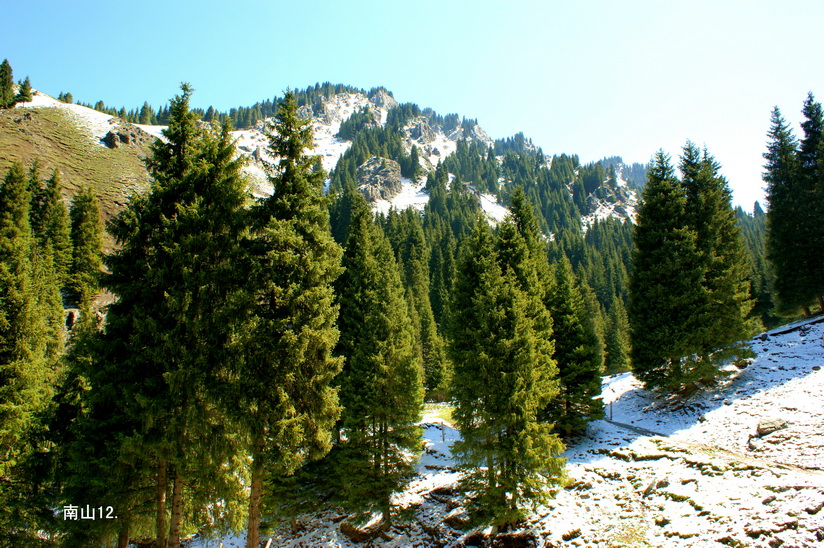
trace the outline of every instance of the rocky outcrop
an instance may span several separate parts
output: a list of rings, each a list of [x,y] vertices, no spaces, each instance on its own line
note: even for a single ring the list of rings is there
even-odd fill
[[[101,140],[110,149],[118,148],[122,146],[134,146],[148,143],[152,141],[153,137],[139,128],[129,125],[118,125],[107,133]]]
[[[424,144],[433,142],[436,138],[436,132],[429,124],[427,119],[421,116],[414,124],[409,131],[409,137],[412,139]]]
[[[400,166],[395,160],[378,157],[373,157],[359,167],[357,174],[358,188],[368,201],[372,202],[382,199],[390,199],[397,195],[402,189]]]
[[[388,110],[398,105],[397,101],[384,89],[380,88],[373,92],[369,97],[370,102],[377,107]]]

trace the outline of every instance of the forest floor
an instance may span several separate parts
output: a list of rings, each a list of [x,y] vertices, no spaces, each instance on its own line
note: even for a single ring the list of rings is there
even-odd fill
[[[607,419],[592,422],[584,435],[570,444],[566,452],[568,482],[549,503],[536,509],[517,532],[490,538],[481,531],[463,531],[458,527],[464,517],[450,445],[460,435],[443,416],[443,408],[429,408],[422,423],[426,447],[418,463],[416,477],[395,500],[405,519],[371,542],[357,544],[341,531],[342,514],[335,512],[302,516],[297,534],[287,527],[276,529],[270,547],[455,547],[468,545],[574,547],[695,546],[806,547],[824,544],[824,318],[762,334],[751,341],[756,357],[744,368],[731,368],[731,375],[712,387],[684,399],[666,398],[647,391],[629,372],[604,378],[603,390]],[[218,540],[189,542],[190,548],[244,546],[243,535]],[[774,419],[777,430],[759,435],[759,424]]]

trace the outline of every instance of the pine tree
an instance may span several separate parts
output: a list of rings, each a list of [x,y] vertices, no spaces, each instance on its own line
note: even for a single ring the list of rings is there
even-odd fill
[[[506,528],[524,517],[524,505],[534,505],[546,499],[548,486],[559,481],[562,471],[562,459],[557,458],[564,446],[551,431],[553,425],[536,421],[538,412],[546,407],[558,391],[549,316],[540,299],[524,290],[519,276],[534,279],[536,274],[518,260],[527,244],[514,238],[508,246],[495,245],[486,223],[479,221],[461,256],[452,295],[449,350],[455,367],[452,392],[456,406],[454,416],[463,438],[453,446],[453,452],[465,473],[461,482],[462,490],[473,493],[468,507],[475,521],[490,523]],[[498,255],[515,250],[515,254],[504,258]]]
[[[824,245],[824,230],[821,214],[824,210],[822,205],[824,184],[824,110],[821,103],[816,102],[813,94],[809,93],[804,103],[802,111],[805,120],[801,124],[804,135],[799,144],[798,150],[799,172],[799,205],[803,208],[798,211],[800,228],[800,233],[796,236],[799,241],[804,262],[796,266],[802,271],[804,289],[810,301],[817,301],[820,310],[824,311],[824,261],[821,250]]]
[[[347,359],[339,379],[341,403],[344,407],[341,417],[342,440],[334,456],[343,487],[345,503],[358,511],[378,508],[383,514],[384,527],[388,527],[391,519],[391,494],[401,488],[412,472],[412,463],[404,454],[420,449],[420,432],[416,425],[420,417],[423,394],[422,366],[414,347],[414,329],[408,314],[401,278],[388,240],[379,226],[374,224],[368,207],[362,197],[355,206],[343,261],[344,273],[338,281],[337,290],[341,311],[340,322],[341,336],[337,351]]]
[[[547,297],[547,307],[552,314],[555,343],[554,357],[557,363],[560,393],[544,413],[546,419],[555,424],[556,430],[566,436],[586,428],[587,423],[592,420],[603,418],[603,405],[601,399],[595,399],[601,394],[601,372],[602,360],[598,350],[599,342],[582,294],[568,261],[565,257],[554,266],[555,278]]]
[[[715,366],[710,364],[722,360],[721,350],[730,355],[747,352],[740,342],[752,335],[753,325],[748,316],[754,304],[750,296],[747,256],[740,234],[734,210],[731,205],[732,194],[725,178],[719,174],[720,166],[706,149],[701,154],[695,146],[689,142],[685,145],[680,167],[682,174],[682,183],[686,196],[685,213],[688,226],[692,227],[697,237],[697,247],[705,270],[701,286],[704,292],[704,300],[701,312],[703,328],[700,351],[693,368],[698,380],[703,374],[698,371],[705,368],[710,377],[718,375]]]
[[[44,249],[49,249],[52,256],[55,271],[58,277],[61,289],[67,282],[72,252],[69,234],[69,219],[67,210],[60,193],[61,186],[59,173],[55,170],[43,189],[38,185],[38,193],[32,197],[31,224],[33,233],[40,247]],[[36,177],[36,170],[33,170],[30,176],[30,180]]]
[[[69,294],[82,305],[90,305],[95,296],[100,290],[100,282],[102,262],[102,226],[98,202],[91,188],[87,186],[74,196],[70,211],[71,264],[69,270]]]
[[[622,301],[613,295],[609,313],[605,341],[605,372],[611,374],[625,372],[630,369],[629,321],[625,307]]]
[[[330,385],[341,366],[341,359],[330,355],[339,337],[335,323],[338,311],[333,302],[332,283],[340,273],[340,248],[331,236],[327,206],[322,191],[325,173],[313,170],[314,158],[305,154],[312,145],[312,130],[308,120],[299,118],[294,94],[287,93],[268,131],[270,152],[279,162],[271,168],[269,176],[274,188],[273,194],[255,207],[253,214],[253,237],[248,244],[249,274],[245,292],[252,301],[243,307],[248,313],[236,342],[242,356],[233,393],[236,408],[241,409],[250,442],[248,451],[252,458],[247,545],[256,547],[259,536],[260,502],[264,471],[274,476],[289,476],[307,461],[320,458],[330,450],[330,432],[340,413],[336,392]]]
[[[801,241],[801,223],[804,207],[803,198],[799,182],[800,167],[797,155],[798,143],[789,126],[776,106],[772,113],[768,147],[764,157],[766,161],[763,178],[767,185],[767,197],[769,204],[767,219],[766,253],[775,274],[775,293],[780,306],[785,311],[805,307],[805,312],[809,312],[809,293],[805,291],[804,274],[806,269],[802,267],[807,261]]]
[[[26,500],[25,495],[31,492],[31,485],[26,484],[21,474],[35,449],[36,438],[42,431],[42,416],[51,398],[57,371],[57,360],[63,348],[63,312],[50,254],[39,249],[33,241],[29,218],[31,195],[21,165],[13,164],[7,173],[0,188],[0,448],[0,494],[5,502],[0,512],[0,527],[19,540],[25,534],[26,520],[31,519],[31,501]]]
[[[682,358],[700,351],[700,335],[704,324],[696,312],[701,310],[704,297],[701,287],[705,269],[697,247],[697,236],[688,224],[686,216],[686,197],[666,154],[658,151],[653,160],[637,215],[634,239],[636,247],[630,284],[629,315],[632,347],[631,358],[635,374],[649,387],[677,388],[685,375]]]
[[[15,102],[15,95],[13,89],[13,76],[12,69],[7,59],[4,59],[3,63],[0,66],[0,108],[11,108]]]
[[[449,385],[450,366],[446,358],[444,341],[438,331],[430,301],[429,264],[430,253],[426,242],[420,215],[409,208],[400,214],[391,210],[386,222],[386,232],[392,244],[401,271],[403,283],[410,306],[410,316],[415,327],[416,343],[424,370],[424,383],[429,397],[442,398]]]
[[[15,98],[15,102],[18,103],[28,102],[32,100],[32,90],[29,77],[27,76],[23,81],[19,83],[19,87],[18,92]]]
[[[149,194],[135,197],[109,227],[120,247],[105,260],[109,271],[104,285],[119,298],[109,309],[98,366],[90,372],[91,428],[100,420],[110,436],[107,443],[122,458],[109,474],[130,473],[139,484],[154,483],[155,503],[131,499],[124,509],[136,519],[146,519],[153,505],[157,519],[156,538],[159,543],[167,535],[169,545],[177,545],[182,524],[184,497],[196,508],[221,500],[231,508],[241,491],[235,457],[236,430],[229,423],[217,395],[229,368],[228,336],[234,326],[229,317],[229,300],[237,281],[237,256],[243,231],[244,186],[228,129],[200,129],[188,107],[191,88],[184,84],[181,95],[172,100],[172,112],[165,142],[155,141],[147,165],[153,183]],[[117,419],[104,420],[95,408],[110,411]],[[166,491],[171,489],[172,499],[167,506]],[[168,507],[170,519],[167,532],[165,518]],[[189,477],[199,479],[198,483],[186,483]]]

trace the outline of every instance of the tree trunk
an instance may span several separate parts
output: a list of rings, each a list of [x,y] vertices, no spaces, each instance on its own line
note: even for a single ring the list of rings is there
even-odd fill
[[[183,477],[179,470],[176,466],[174,478],[171,515],[169,532],[167,544],[167,548],[178,548],[180,544],[180,531],[182,508],[183,482]]]
[[[156,519],[156,533],[155,548],[166,548],[166,495],[168,486],[167,467],[164,459],[160,459],[158,465],[156,493],[156,508],[157,512]]]
[[[262,450],[263,442],[259,437],[254,443],[255,449],[253,453],[253,459],[251,474],[251,487],[249,505],[246,548],[258,548],[260,541],[260,522],[261,516],[260,503],[262,488],[262,481],[263,469],[260,456]]]
[[[809,317],[811,316],[811,312],[809,307],[807,306],[803,306],[802,309],[805,316],[805,317]]]
[[[117,548],[127,548],[129,544],[130,538],[130,525],[128,519],[124,519],[121,528],[119,532],[117,543]]]

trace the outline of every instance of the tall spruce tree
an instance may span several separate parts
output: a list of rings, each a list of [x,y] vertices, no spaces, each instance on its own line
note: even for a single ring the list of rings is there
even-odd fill
[[[583,296],[568,260],[564,257],[554,268],[555,279],[548,292],[546,303],[552,315],[555,344],[554,357],[558,366],[559,394],[542,413],[546,419],[555,424],[556,431],[568,436],[586,428],[588,421],[603,418],[603,403],[598,397],[601,392],[601,375],[602,361],[594,326],[586,307]]]
[[[715,364],[723,359],[722,353],[733,355],[739,352],[746,353],[741,342],[752,334],[753,322],[748,318],[754,304],[750,296],[750,285],[746,250],[740,235],[734,209],[731,204],[732,194],[725,178],[719,174],[720,164],[704,149],[702,154],[694,144],[688,142],[683,149],[680,167],[682,174],[682,184],[686,197],[685,210],[686,220],[697,236],[697,247],[705,270],[701,286],[704,292],[702,310],[698,312],[702,317],[702,329],[701,350],[695,360],[693,376],[698,380],[706,374],[699,371],[705,369],[709,378],[717,375]]]
[[[287,93],[268,131],[270,153],[279,160],[268,173],[275,192],[255,206],[252,213],[252,236],[247,245],[248,275],[242,309],[246,311],[236,341],[241,357],[231,393],[249,439],[248,452],[252,457],[247,546],[257,548],[261,513],[260,504],[264,473],[279,476],[291,475],[307,461],[320,458],[330,450],[331,430],[340,413],[336,390],[330,385],[341,367],[341,359],[331,356],[339,335],[335,323],[339,312],[334,303],[332,284],[341,272],[340,263],[341,251],[331,235],[327,205],[322,193],[324,172],[312,170],[316,158],[305,154],[312,145],[312,131],[309,120],[300,118],[294,93]]]
[[[719,165],[706,151],[702,153],[688,141],[680,164],[683,180],[677,179],[663,154],[658,152],[649,175],[635,233],[636,250],[631,285],[630,319],[632,332],[633,364],[640,377],[648,387],[660,387],[673,390],[694,390],[699,385],[713,382],[721,373],[721,367],[726,359],[748,355],[749,351],[743,340],[751,334],[752,322],[748,317],[753,305],[750,295],[747,259],[731,204],[731,194],[725,179],[719,175]]]
[[[80,305],[82,309],[88,307],[95,296],[100,290],[100,284],[102,261],[102,234],[103,230],[98,202],[91,188],[87,186],[75,195],[72,201],[70,212],[71,263],[69,270],[69,293]]]
[[[0,108],[11,108],[15,102],[15,95],[13,89],[13,76],[12,69],[7,59],[5,59],[0,66]]]
[[[400,489],[412,474],[413,465],[406,455],[409,451],[418,451],[420,444],[420,431],[416,424],[420,418],[423,395],[422,365],[415,349],[414,328],[407,311],[401,279],[390,244],[379,225],[373,224],[371,211],[361,196],[354,207],[343,263],[345,270],[338,282],[337,290],[341,311],[340,322],[341,336],[337,351],[347,360],[339,378],[341,403],[341,441],[335,451],[334,459],[345,505],[360,511],[376,509],[382,511],[383,527],[389,527],[391,520],[391,495]]]
[[[68,212],[60,193],[61,186],[59,173],[55,170],[43,188],[38,181],[36,193],[32,198],[32,209],[30,214],[33,233],[40,247],[50,249],[55,271],[58,277],[61,288],[67,286],[69,268],[71,263],[72,249],[69,231],[69,219]],[[30,174],[30,180],[36,177],[36,169]]]
[[[410,208],[402,212],[390,211],[386,221],[386,232],[392,244],[401,272],[407,299],[410,303],[410,315],[415,328],[416,341],[424,371],[424,384],[429,396],[442,399],[448,387],[450,372],[450,366],[446,358],[444,341],[437,328],[430,301],[429,258],[430,254],[425,237],[420,215]]]
[[[798,143],[791,129],[782,116],[779,109],[775,107],[772,112],[767,151],[764,155],[766,162],[763,178],[767,185],[767,197],[769,205],[767,216],[766,254],[775,274],[774,286],[779,306],[785,312],[801,307],[809,314],[810,295],[806,290],[805,276],[807,260],[801,235],[802,231],[801,224],[805,207],[802,189],[799,184],[800,170],[798,154]]]
[[[633,258],[633,268],[630,283],[629,315],[632,347],[631,357],[635,374],[649,387],[677,388],[685,374],[682,358],[693,354],[701,350],[697,335],[704,327],[696,311],[700,311],[703,300],[701,285],[705,269],[697,247],[697,236],[688,224],[686,216],[686,198],[683,188],[675,175],[668,156],[660,150],[654,157],[637,215],[634,239],[636,248]]]
[[[109,432],[109,451],[119,459],[109,468],[110,474],[135,475],[135,483],[154,483],[153,503],[124,496],[124,513],[137,524],[154,510],[156,544],[176,546],[182,525],[184,496],[191,503],[192,514],[220,499],[230,509],[242,489],[234,462],[234,429],[228,423],[215,394],[218,379],[227,376],[229,332],[233,325],[227,318],[237,270],[235,261],[243,231],[244,184],[240,177],[240,162],[233,159],[234,149],[226,126],[218,130],[198,127],[188,106],[191,88],[184,83],[181,94],[172,100],[171,116],[165,142],[155,141],[147,166],[153,182],[148,195],[136,196],[109,227],[120,247],[105,260],[109,270],[104,285],[118,297],[109,310],[97,365],[87,373],[91,385],[89,427],[103,420],[102,429]],[[100,411],[108,410],[115,419],[104,420]],[[170,489],[172,500],[168,505],[165,496]],[[185,481],[197,477],[198,483]]]
[[[31,456],[39,449],[37,440],[43,428],[42,416],[52,395],[57,373],[57,360],[63,348],[63,312],[50,252],[38,246],[32,235],[29,217],[31,194],[21,166],[14,163],[6,174],[0,189],[0,448],[0,494],[4,501],[0,514],[0,526],[12,540],[22,544],[31,539],[35,523],[31,500],[26,500],[32,489],[22,474]]]
[[[803,271],[804,289],[810,301],[817,301],[820,310],[824,312],[824,259],[821,251],[824,244],[824,223],[821,215],[824,211],[822,189],[824,189],[824,110],[819,102],[815,101],[813,94],[809,93],[803,105],[802,113],[804,117],[801,127],[804,134],[799,143],[798,151],[799,169],[799,183],[800,205],[804,208],[798,211],[800,228],[800,232],[797,236],[802,247],[803,263],[797,266]]]
[[[524,289],[521,276],[537,282],[534,270],[524,263],[526,242],[512,237],[507,245],[496,245],[485,222],[478,222],[474,235],[465,244],[453,290],[449,328],[451,356],[455,365],[452,392],[456,407],[453,415],[463,438],[453,446],[453,452],[465,473],[461,481],[461,488],[471,494],[469,509],[474,521],[494,524],[505,528],[518,522],[525,514],[525,506],[538,504],[548,496],[548,486],[560,480],[564,460],[558,457],[564,446],[552,431],[552,424],[538,422],[537,415],[558,393],[549,315],[539,298]],[[509,233],[518,234],[513,224],[508,221]]]

